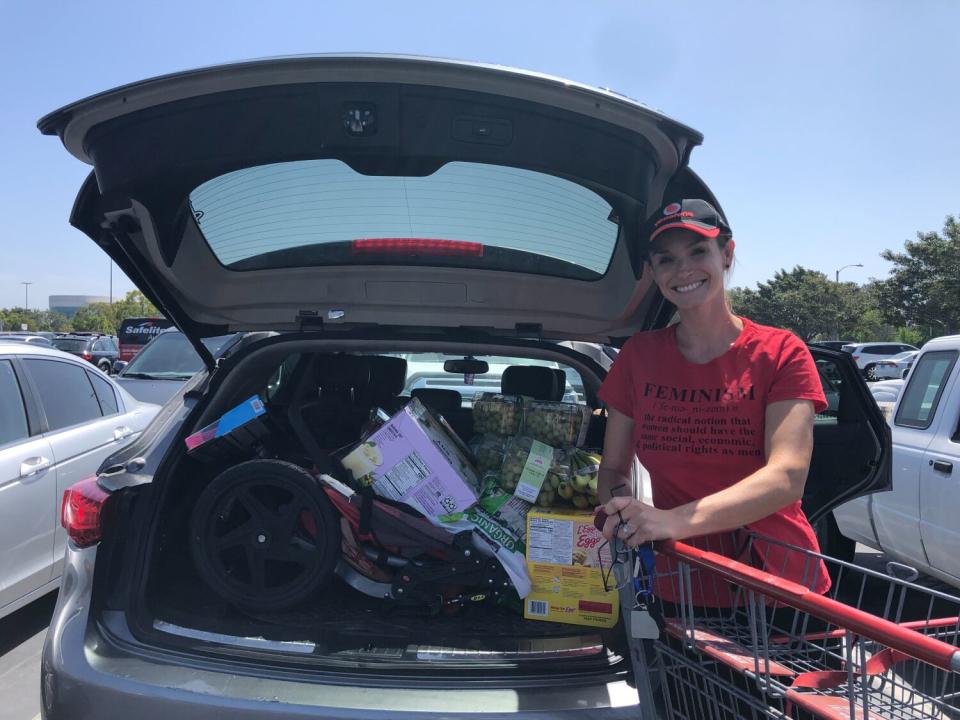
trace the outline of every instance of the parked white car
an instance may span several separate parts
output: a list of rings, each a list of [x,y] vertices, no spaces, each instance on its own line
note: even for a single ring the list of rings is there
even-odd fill
[[[841,536],[883,551],[891,558],[960,587],[960,527],[957,522],[960,512],[960,354],[960,335],[932,339],[921,350],[897,400],[892,413],[893,467],[893,490],[856,499],[835,508],[834,515]]]
[[[95,475],[104,458],[140,435],[160,407],[138,402],[95,367],[75,356],[33,343],[0,340],[0,618],[59,586],[67,535],[59,523],[60,502],[66,488],[84,478]]]
[[[869,384],[869,390],[883,413],[885,418],[889,423],[892,419],[893,411],[897,399],[904,385],[904,380],[898,379],[894,380],[883,380]]]
[[[910,344],[898,343],[858,343],[843,346],[842,350],[851,354],[858,367],[862,370],[865,377],[869,380],[881,379],[875,374],[877,363],[882,360],[886,360],[905,352],[919,350]]]
[[[892,379],[902,379],[906,377],[919,351],[906,351],[885,360],[881,360],[876,362],[873,369],[873,374],[876,378],[881,380]]]

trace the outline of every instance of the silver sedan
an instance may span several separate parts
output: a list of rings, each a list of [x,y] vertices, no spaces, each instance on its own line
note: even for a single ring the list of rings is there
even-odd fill
[[[65,489],[79,480],[94,475],[105,458],[140,435],[160,407],[139,402],[93,366],[66,353],[33,343],[0,340],[0,618],[56,588],[60,582],[67,534],[58,523],[60,504]]]

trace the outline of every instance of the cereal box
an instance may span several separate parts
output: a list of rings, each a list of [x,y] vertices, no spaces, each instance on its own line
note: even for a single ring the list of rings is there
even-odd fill
[[[532,588],[524,603],[524,618],[607,628],[614,626],[619,618],[619,599],[617,589],[605,592],[601,572],[601,563],[608,572],[610,567],[610,554],[599,531],[594,527],[592,512],[554,508],[546,509],[534,507],[527,516],[526,560]]]
[[[442,524],[451,516],[459,515],[476,503],[479,484],[476,472],[459,446],[434,416],[415,398],[340,461],[358,484],[370,486],[377,495],[409,505],[437,524]]]

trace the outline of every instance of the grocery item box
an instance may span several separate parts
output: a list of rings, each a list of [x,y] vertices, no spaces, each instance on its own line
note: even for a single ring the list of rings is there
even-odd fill
[[[189,455],[206,461],[218,461],[237,458],[250,454],[257,443],[270,433],[264,421],[266,410],[260,398],[255,395],[248,398],[227,412],[217,420],[184,439]]]
[[[619,617],[619,596],[615,587],[605,592],[601,574],[601,561],[604,568],[609,571],[611,560],[609,551],[600,532],[594,527],[592,511],[553,508],[545,509],[533,507],[527,516],[526,560],[532,588],[524,603],[524,615],[525,619],[542,620],[606,628],[614,627]]]
[[[355,448],[342,458],[341,462],[358,484],[370,486],[378,496],[407,504],[438,524],[442,524],[445,519],[463,512],[476,503],[479,484],[477,474],[460,445],[416,397]]]

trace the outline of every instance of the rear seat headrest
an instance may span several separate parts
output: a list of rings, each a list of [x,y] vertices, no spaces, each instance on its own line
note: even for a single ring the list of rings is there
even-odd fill
[[[565,387],[565,375],[562,370],[539,366],[518,366],[508,366],[501,376],[501,392],[506,395],[525,395],[541,400],[558,401],[563,398]]]
[[[402,393],[405,387],[407,371],[407,361],[403,358],[388,356],[367,356],[365,360],[369,363],[370,373],[369,395],[374,402],[380,402],[394,398]]]
[[[445,389],[429,388],[418,388],[411,391],[411,396],[418,399],[429,409],[441,413],[441,414],[462,408],[462,395],[458,391]]]
[[[341,354],[334,355],[321,355],[317,357],[315,368],[315,379],[320,388],[350,388],[361,391],[369,385],[371,378],[370,366],[366,358],[357,355]]]

